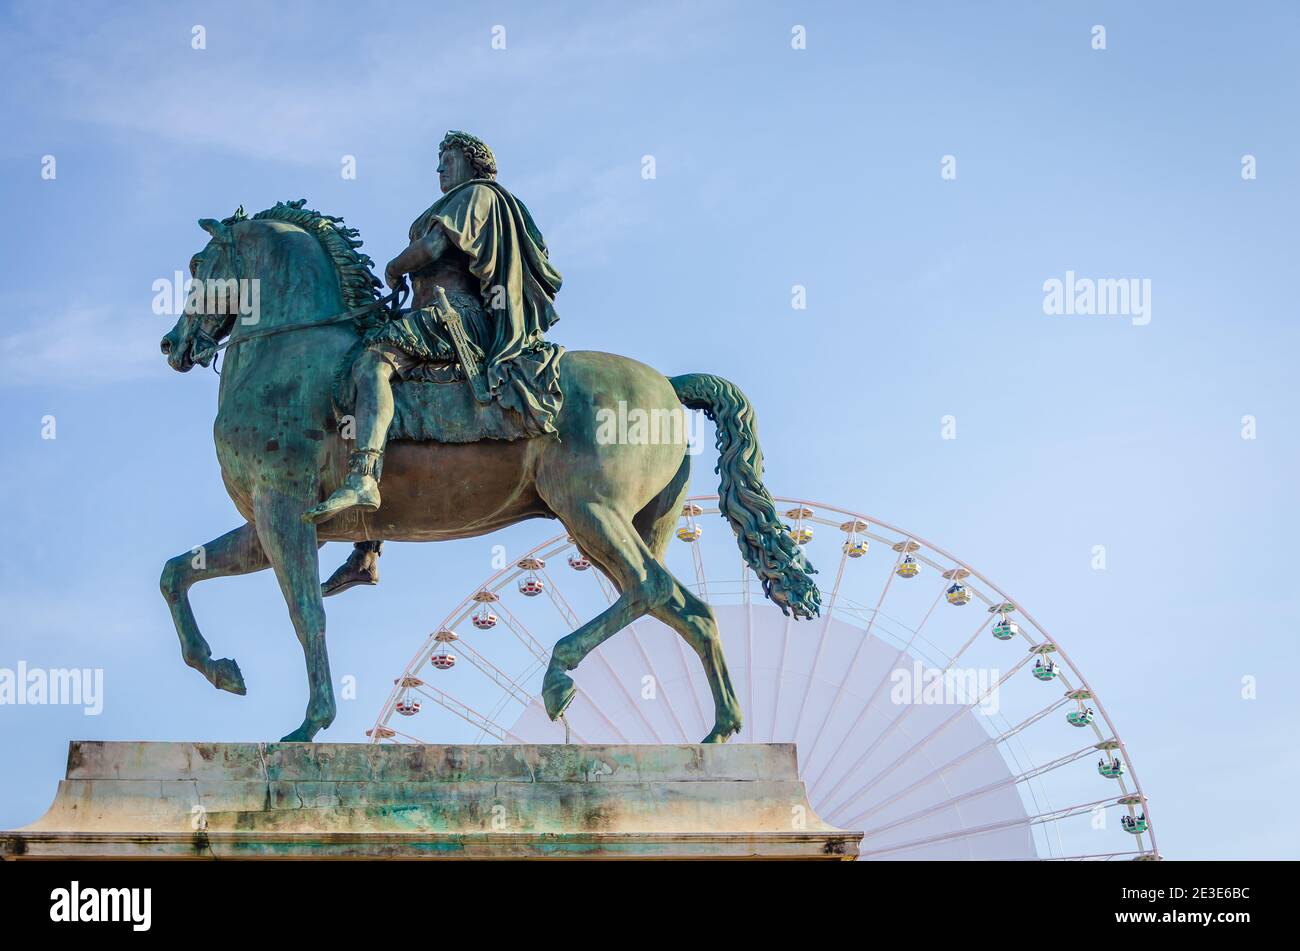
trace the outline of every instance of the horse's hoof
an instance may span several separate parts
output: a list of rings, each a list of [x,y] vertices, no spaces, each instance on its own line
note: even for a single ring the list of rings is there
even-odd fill
[[[556,720],[564,713],[576,694],[576,687],[573,680],[560,665],[552,661],[545,678],[542,690],[546,711],[551,720]]]
[[[700,742],[704,744],[717,744],[726,743],[732,735],[739,733],[741,726],[739,720],[724,722],[720,721],[715,723],[715,728]]]
[[[304,721],[302,725],[294,731],[287,735],[281,738],[280,742],[311,742],[320,728],[310,721]]]
[[[233,659],[223,658],[214,662],[214,669],[212,681],[215,687],[241,696],[246,695],[247,689],[239,666]]]

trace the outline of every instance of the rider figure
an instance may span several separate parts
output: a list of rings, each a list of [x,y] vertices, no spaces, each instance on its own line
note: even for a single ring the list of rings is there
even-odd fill
[[[553,301],[563,279],[549,261],[545,243],[526,207],[495,181],[497,168],[493,153],[483,141],[464,132],[451,131],[439,146],[439,186],[444,195],[411,225],[409,246],[385,267],[385,282],[396,292],[410,275],[413,287],[413,309],[383,323],[366,335],[366,346],[351,368],[356,390],[356,442],[342,486],[303,516],[305,520],[320,523],[350,508],[373,511],[381,505],[379,489],[383,453],[394,410],[391,380],[400,380],[424,364],[450,364],[455,358],[449,337],[434,310],[441,289],[460,316],[491,398],[513,414],[524,436],[555,433],[554,421],[562,400],[558,376],[558,348],[544,340],[543,334],[558,320]],[[363,542],[327,586],[333,593],[355,583],[376,583],[369,578],[336,579],[350,564],[358,572],[374,574],[379,542]]]

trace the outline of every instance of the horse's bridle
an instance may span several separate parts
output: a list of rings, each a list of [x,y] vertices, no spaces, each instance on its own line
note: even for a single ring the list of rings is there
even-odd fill
[[[238,316],[238,305],[234,314],[202,315],[194,334],[195,342],[202,345],[201,350],[191,343],[191,354],[200,353],[202,357],[194,356],[194,362],[205,367],[209,360],[218,376],[217,359],[222,351],[244,342],[296,330],[344,323],[362,317],[387,304],[392,318],[400,316],[402,304],[409,293],[409,285],[404,280],[393,291],[361,306],[319,321],[309,321],[252,331],[237,338],[232,336],[224,342],[219,341],[222,327],[229,322],[233,333],[233,325]],[[238,282],[242,262],[235,239],[230,238],[228,250],[231,255],[234,280]],[[207,322],[221,317],[221,324],[212,325]]]
[[[199,322],[194,334],[194,341],[190,344],[191,357],[195,363],[205,367],[211,361],[216,372],[216,358],[221,348],[219,341],[222,329],[228,325],[233,325],[233,319],[239,315],[239,303],[237,302],[232,313],[206,314],[199,315]],[[237,289],[242,269],[242,258],[238,250],[237,240],[232,236],[218,239],[218,247],[230,255],[233,278]],[[194,280],[209,281],[211,277],[200,278],[194,273]]]
[[[237,338],[233,337],[216,346],[217,352],[247,341],[276,335],[276,334],[346,322],[363,316],[387,304],[391,316],[400,315],[402,303],[409,292],[408,285],[404,281],[397,289],[372,301],[351,310],[337,314],[323,320],[307,321],[253,331]]]

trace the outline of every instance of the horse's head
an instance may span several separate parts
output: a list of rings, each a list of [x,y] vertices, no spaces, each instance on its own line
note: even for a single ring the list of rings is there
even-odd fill
[[[356,230],[345,227],[342,220],[305,207],[305,199],[283,202],[250,217],[241,208],[225,220],[203,219],[198,223],[212,238],[189,262],[193,282],[182,314],[160,344],[169,364],[180,372],[211,363],[225,340],[233,334],[237,341],[245,327],[261,323],[259,331],[278,326],[304,324],[373,303],[382,284],[373,276],[371,258],[358,250],[362,243]],[[275,306],[262,309],[263,288]]]
[[[194,280],[183,311],[173,328],[161,339],[161,351],[172,368],[180,372],[188,372],[196,363],[206,367],[212,360],[222,339],[229,334],[240,311],[240,268],[235,236],[231,224],[213,219],[201,219],[198,224],[212,236],[207,245],[190,259],[190,273]]]

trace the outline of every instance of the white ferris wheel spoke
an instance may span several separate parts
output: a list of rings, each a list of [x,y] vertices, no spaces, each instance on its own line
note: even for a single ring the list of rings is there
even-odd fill
[[[1020,783],[1074,762],[1095,752],[1094,746],[1089,745],[1018,775],[1006,777],[980,787],[959,794],[883,825],[866,829],[869,834],[878,834],[919,820],[956,805]],[[874,806],[844,820],[853,824],[860,823],[880,807]]]
[[[827,799],[835,795],[846,780],[860,768],[909,713],[914,709],[914,705],[909,705],[887,724],[867,748],[842,775],[840,780],[825,794]],[[904,652],[900,652],[891,664],[885,676],[878,685],[870,700],[865,704],[839,746],[829,759],[827,765],[813,782],[811,789],[823,778],[836,758],[845,741],[857,730],[866,713],[871,707],[878,693]],[[979,627],[948,662],[942,672],[947,672],[992,620],[991,615]]]
[[[636,649],[646,670],[652,679],[655,686],[656,696],[662,695],[662,699],[681,737],[677,742],[686,742],[685,738],[687,734],[678,716],[674,707],[668,699],[666,688],[652,659],[646,651],[637,631],[638,621],[633,621],[625,631],[631,636],[633,645]],[[665,742],[649,718],[642,713],[642,718],[657,743]]]
[[[465,640],[461,639],[457,644],[457,649],[460,655],[465,658],[481,672],[506,692],[507,696],[515,700],[525,707],[532,701],[531,695],[512,678],[468,644]]]
[[[575,612],[560,592],[558,587],[544,567],[537,572],[544,578],[544,588],[552,603],[573,632],[579,627],[580,623]]]
[[[845,744],[854,734],[869,710],[873,709],[877,697],[889,679],[898,662],[904,658],[929,619],[943,594],[942,588],[921,622],[911,633],[905,645],[900,648],[871,693],[868,700],[862,707],[849,730],[845,732],[835,749],[827,759],[827,764],[809,783],[810,794],[824,778],[827,771],[837,759]],[[905,716],[910,707],[898,716]],[[863,757],[870,755],[870,749]]]
[[[528,630],[526,626],[507,608],[503,602],[497,602],[497,608],[506,627],[535,658],[543,663],[549,663],[549,653],[541,644]]]
[[[1025,818],[1021,817],[990,823],[983,825],[924,837],[878,849],[870,849],[865,841],[860,855],[864,858],[882,855],[904,850],[911,850],[950,841],[987,834],[1027,824],[1031,825],[1068,818],[1074,815],[1089,814],[1097,805],[1114,805],[1113,800],[1103,799],[1092,802],[1050,811]]]
[[[538,660],[549,666],[549,654],[529,631],[525,625],[501,602],[497,602],[497,607],[501,614],[501,619],[506,622],[507,628],[511,630]],[[576,699],[581,697],[618,738],[620,742],[628,742],[628,739],[589,693],[575,679]],[[570,727],[571,733],[577,737],[577,732]]]
[[[960,720],[960,718],[985,700],[990,693],[1000,688],[1018,670],[1027,663],[1032,654],[1027,654],[991,687],[971,703],[961,707],[929,734],[882,770],[874,774],[873,778],[863,787],[863,792],[872,788],[901,765],[921,750],[949,727]]]
[[[541,672],[542,664],[534,658],[530,658],[528,665],[520,675],[512,678],[516,684],[526,684]],[[502,715],[515,698],[508,693],[504,693],[490,709],[488,714],[489,718],[496,720]],[[476,744],[483,741],[484,731],[480,730],[475,740]],[[527,695],[529,704],[534,699],[531,695]]]
[[[1129,859],[1144,855],[1149,855],[1149,852],[1141,851],[1123,851],[1119,852],[1099,853],[1046,857],[1044,861],[1106,861],[1114,859],[1125,858]]]
[[[778,716],[783,679],[782,672],[786,666],[790,629],[793,622],[793,617],[786,615],[782,624],[782,644],[780,660],[775,672],[775,683],[769,727],[767,733],[767,742],[774,742],[778,725]]]
[[[814,741],[805,761],[810,764],[814,761],[815,754],[822,738],[825,734],[825,729],[845,693],[845,688],[855,667],[863,647],[869,641],[872,628],[890,588],[897,567],[904,555],[900,551],[893,567],[887,576],[882,592],[853,653],[852,657],[845,669],[837,686],[830,705],[814,735]],[[814,780],[808,779],[810,794]]]
[[[504,742],[508,739],[519,740],[509,729],[497,723],[446,692],[427,683],[423,683],[412,689],[475,726]]]
[[[841,551],[841,556],[832,590],[830,591],[821,621],[820,629],[811,669],[800,703],[791,734],[792,738],[797,740],[809,696],[816,678],[818,669],[826,642],[828,630],[833,618],[833,613],[849,559],[847,551]]]
[[[695,572],[697,591],[700,598],[707,603],[711,600],[709,596],[706,573],[702,553],[698,544],[691,543],[693,565]]]
[[[1068,698],[1062,697],[1028,717],[1019,724],[970,748],[945,764],[938,767],[890,797],[872,806],[863,816],[869,816],[887,807],[896,801],[917,790],[982,752],[1000,744],[1017,735],[1068,703]],[[826,808],[827,814],[841,814],[857,801],[866,790],[861,788],[852,792],[837,804]],[[832,789],[821,801],[828,802],[836,790]]]

